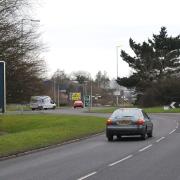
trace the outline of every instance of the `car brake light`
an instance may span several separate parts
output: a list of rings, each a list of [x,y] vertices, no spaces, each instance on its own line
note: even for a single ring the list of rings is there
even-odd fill
[[[138,125],[142,125],[146,122],[142,119],[138,119],[136,123]]]
[[[108,119],[106,123],[106,125],[112,125],[112,120],[110,119]]]

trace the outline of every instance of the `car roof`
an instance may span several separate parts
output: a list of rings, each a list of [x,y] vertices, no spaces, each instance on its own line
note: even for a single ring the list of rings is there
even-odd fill
[[[51,98],[48,96],[31,96],[31,99],[40,99],[38,100],[42,99]]]
[[[128,110],[141,110],[142,112],[142,109],[140,108],[119,108],[114,111],[119,110],[123,110],[121,111]]]
[[[131,115],[135,117],[135,116],[139,116],[140,115],[141,117],[142,113],[142,109],[138,108],[118,108],[120,109],[116,109],[112,114],[110,118],[112,118],[112,119],[117,117]]]

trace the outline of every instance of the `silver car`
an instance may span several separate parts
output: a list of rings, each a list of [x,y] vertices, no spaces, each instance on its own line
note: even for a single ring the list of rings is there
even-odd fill
[[[118,137],[116,138],[121,138],[121,136],[126,135],[124,136],[131,135],[140,135],[143,140],[145,140],[147,136],[148,137],[152,137],[153,135],[153,124],[151,120],[147,114],[141,109],[137,108],[122,108],[115,110],[106,123],[106,136],[108,140],[109,141],[113,141],[113,137],[116,136]]]

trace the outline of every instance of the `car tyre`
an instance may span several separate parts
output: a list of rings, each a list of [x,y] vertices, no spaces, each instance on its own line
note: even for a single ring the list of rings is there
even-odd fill
[[[148,137],[153,137],[153,131],[152,131],[146,135],[148,135]]]
[[[121,140],[122,136],[121,135],[117,135],[117,139],[120,140]]]
[[[141,135],[141,139],[144,140],[146,140],[147,136],[147,128],[144,133]]]
[[[43,110],[43,106],[39,106],[38,108],[39,110]]]
[[[107,138],[109,142],[113,141],[113,135],[108,135]]]

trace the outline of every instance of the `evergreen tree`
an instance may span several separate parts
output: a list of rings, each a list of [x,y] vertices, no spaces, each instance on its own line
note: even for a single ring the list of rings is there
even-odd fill
[[[167,31],[165,27],[162,27],[158,35],[153,34],[153,36],[152,40],[148,38],[148,42],[143,42],[142,44],[134,42],[130,37],[129,44],[135,55],[134,57],[131,56],[124,51],[121,51],[121,56],[124,61],[128,63],[130,67],[134,70],[134,72],[130,77],[126,78],[119,78],[117,79],[117,83],[126,87],[135,87],[139,91],[144,91],[151,86],[151,82],[153,81],[157,81],[169,77],[176,76],[179,74],[180,70],[180,63],[179,59],[180,53],[180,36],[172,37],[173,36],[168,37]]]

